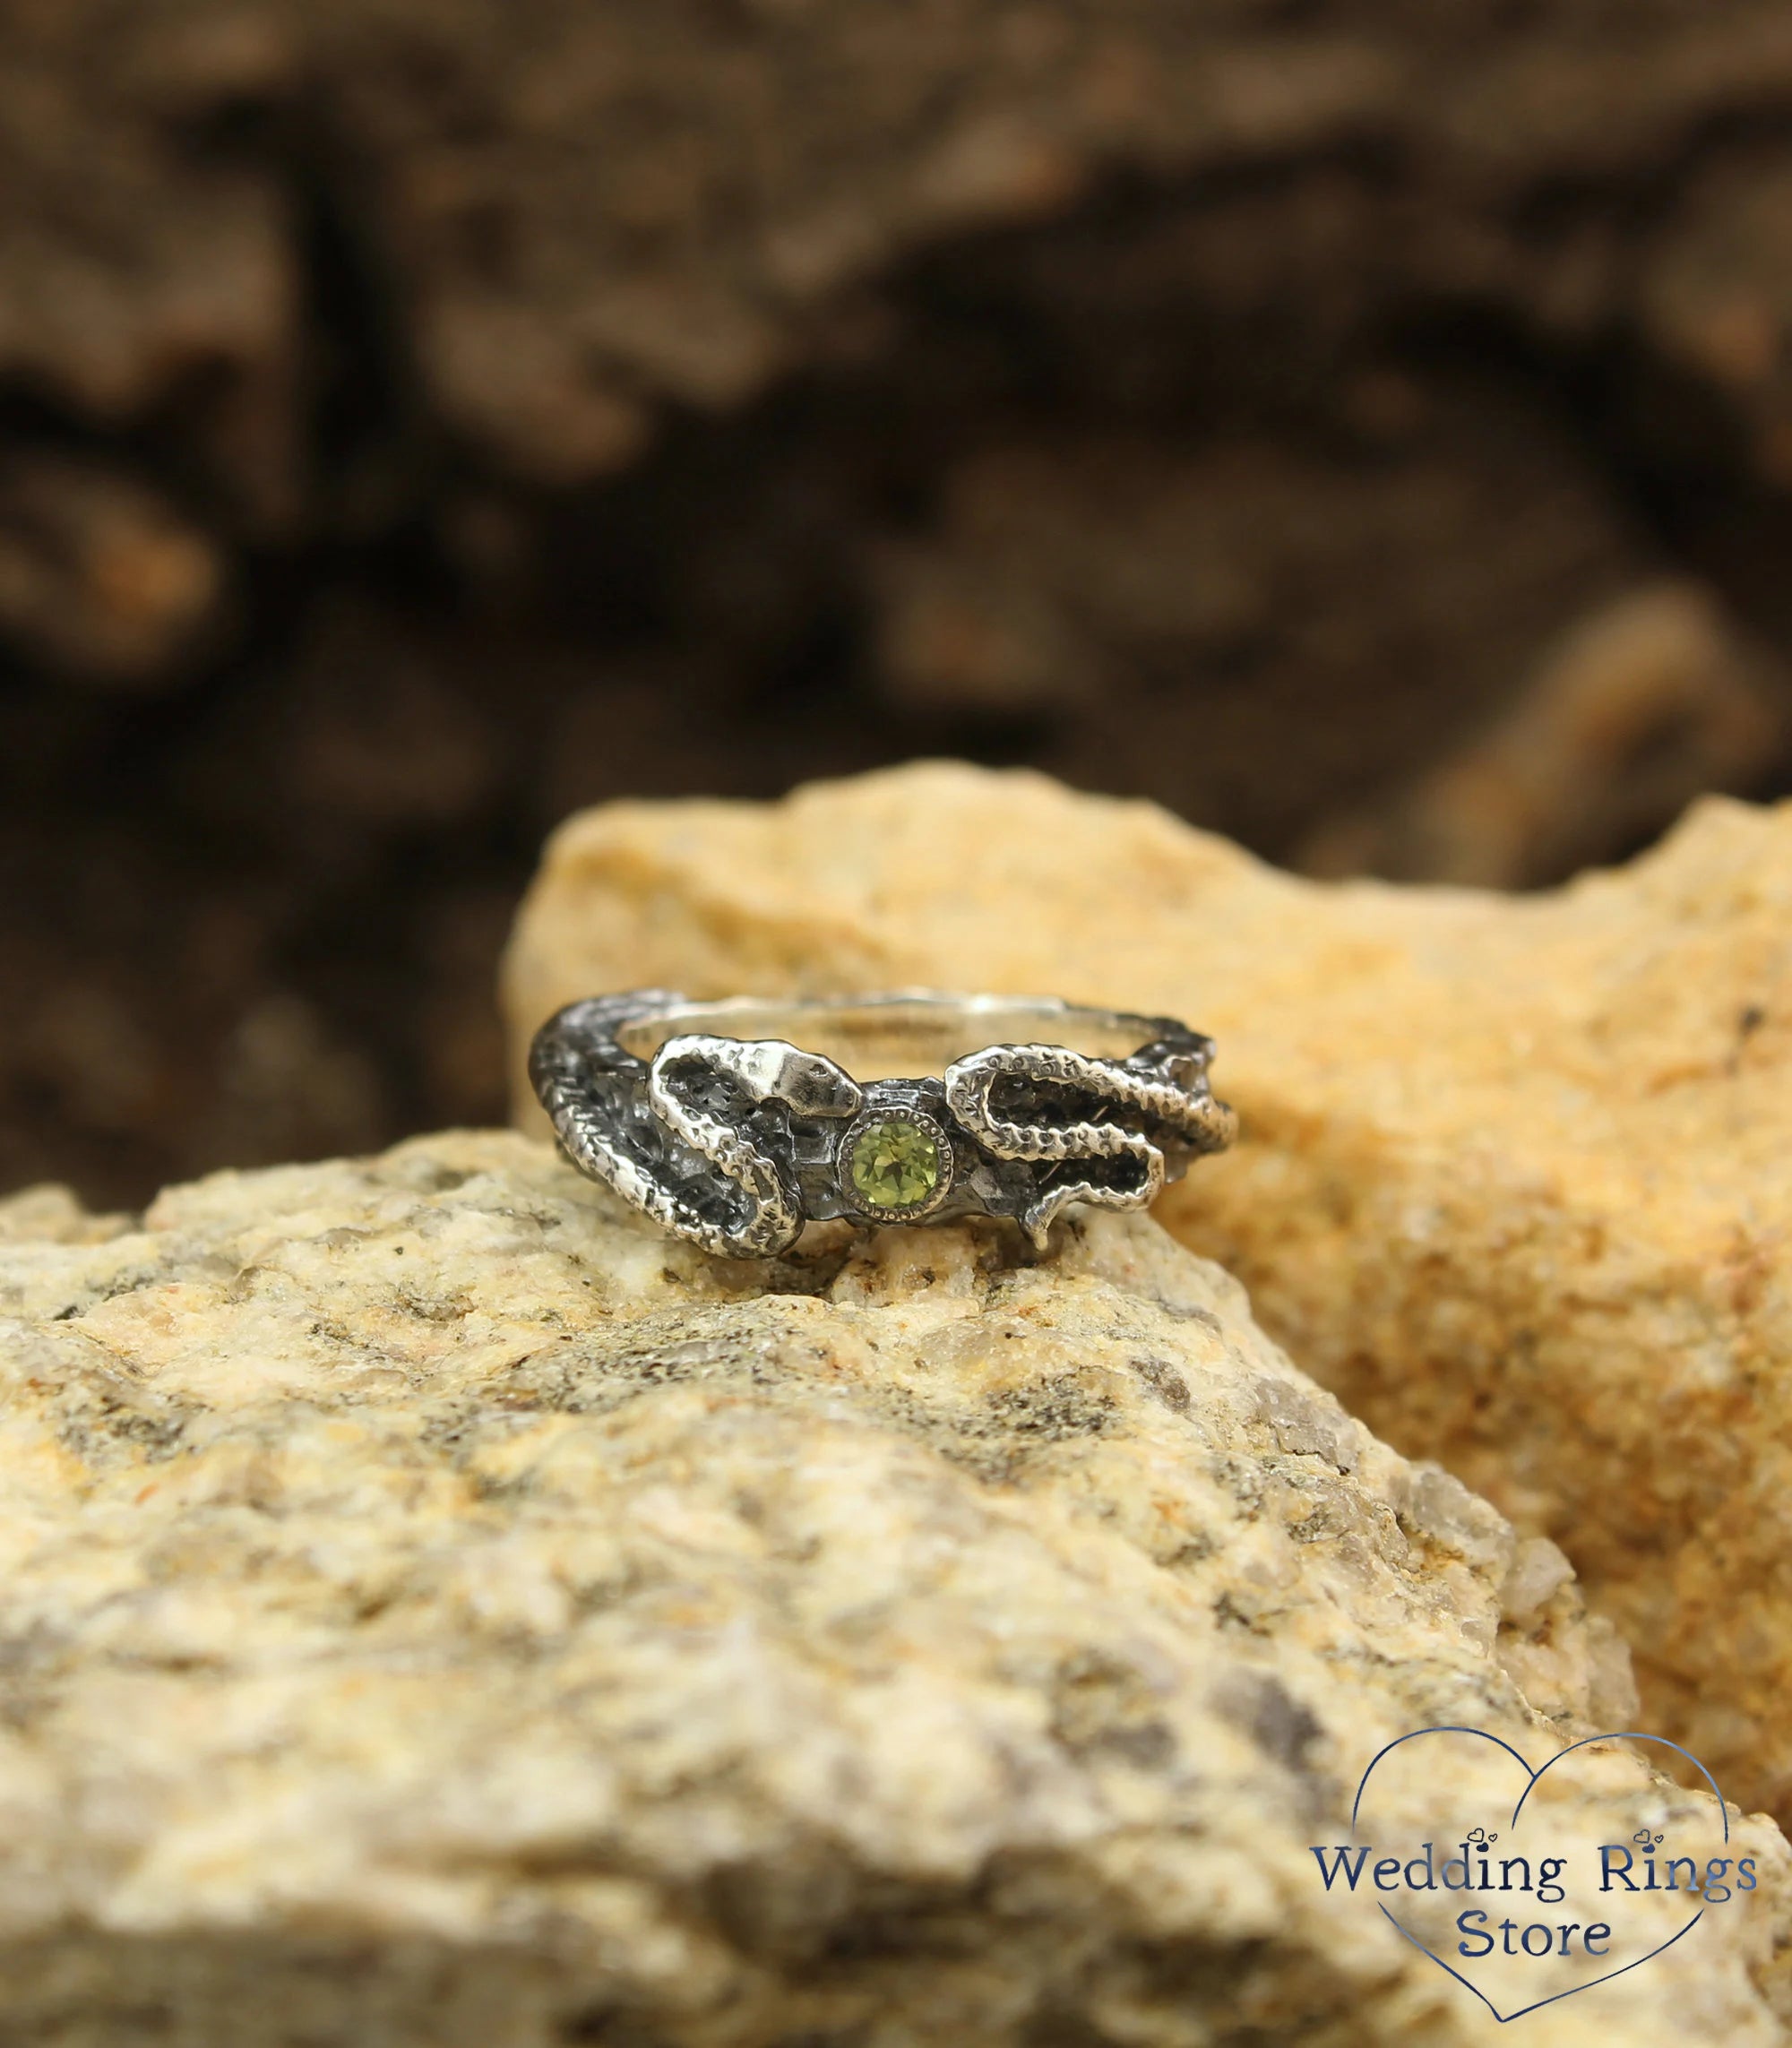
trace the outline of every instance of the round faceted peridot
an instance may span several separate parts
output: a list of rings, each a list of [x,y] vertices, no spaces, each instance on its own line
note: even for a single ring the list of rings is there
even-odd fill
[[[906,1118],[894,1117],[865,1125],[852,1144],[849,1161],[849,1178],[859,1200],[868,1209],[892,1212],[915,1208],[929,1200],[940,1183],[942,1165],[938,1142],[926,1126]]]

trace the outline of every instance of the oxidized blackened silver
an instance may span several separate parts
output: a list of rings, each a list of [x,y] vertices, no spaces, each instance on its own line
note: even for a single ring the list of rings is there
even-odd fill
[[[1145,1207],[1199,1155],[1223,1150],[1236,1136],[1236,1117],[1208,1085],[1213,1043],[1175,1020],[1073,1006],[1056,1000],[911,994],[794,1002],[745,998],[703,1003],[662,991],[637,991],[574,1002],[544,1024],[530,1048],[530,1076],[568,1158],[668,1230],[722,1255],[761,1258],[788,1250],[807,1221],[845,1217],[862,1224],[935,1221],[973,1213],[1013,1218],[1044,1250],[1053,1220],[1075,1202],[1124,1210]],[[827,1045],[857,1065],[928,1064],[937,1071],[859,1080],[826,1052],[802,1049],[787,1033]]]

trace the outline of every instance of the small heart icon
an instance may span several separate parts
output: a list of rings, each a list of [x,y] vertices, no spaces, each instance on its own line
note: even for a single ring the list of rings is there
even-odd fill
[[[1384,1746],[1364,1771],[1352,1809],[1350,1850],[1316,1853],[1324,1879],[1370,1899],[1399,1932],[1477,1998],[1503,2024],[1640,1967],[1691,1933],[1710,1907],[1753,1887],[1753,1866],[1721,1855],[1729,1840],[1728,1816],[1716,1782],[1699,1760],[1667,1739],[1629,1731],[1584,1738],[1535,1768],[1509,1743],[1480,1728],[1442,1726],[1415,1731]],[[1633,1756],[1607,1745],[1646,1741],[1674,1751],[1699,1770],[1713,1798],[1641,1780]]]

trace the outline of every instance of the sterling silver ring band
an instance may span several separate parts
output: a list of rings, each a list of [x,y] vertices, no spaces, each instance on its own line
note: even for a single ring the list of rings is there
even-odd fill
[[[801,1001],[744,998],[702,1003],[664,991],[636,991],[576,1001],[548,1020],[532,1041],[529,1074],[568,1159],[667,1230],[728,1257],[766,1257],[788,1250],[807,1221],[843,1218],[863,1225],[922,1222],[979,1214],[1014,1218],[1043,1251],[1053,1222],[1070,1204],[1142,1209],[1198,1155],[1222,1150],[1236,1135],[1236,1117],[1208,1086],[1213,1043],[1176,1020],[1068,1005],[1058,1000],[910,993]]]

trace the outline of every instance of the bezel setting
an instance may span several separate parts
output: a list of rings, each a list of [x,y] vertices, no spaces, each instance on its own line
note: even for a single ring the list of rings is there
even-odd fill
[[[937,1210],[950,1196],[954,1176],[954,1154],[951,1137],[939,1121],[925,1111],[906,1103],[867,1103],[864,1110],[841,1134],[835,1153],[837,1183],[844,1209],[851,1218],[870,1224],[918,1222]],[[870,1132],[887,1125],[907,1125],[922,1132],[934,1146],[938,1171],[934,1186],[918,1202],[879,1207],[866,1200],[854,1178],[854,1158],[859,1144]]]
[[[807,1224],[843,1218],[865,1227],[980,1216],[1011,1219],[1044,1252],[1058,1218],[1073,1207],[1142,1209],[1198,1157],[1227,1149],[1237,1120],[1208,1084],[1212,1042],[1176,1020],[1069,1004],[1058,999],[951,995],[912,990],[880,995],[695,1002],[669,991],[639,990],[583,999],[557,1011],[535,1035],[529,1073],[566,1159],[661,1228],[730,1259],[776,1258],[793,1249]],[[933,1142],[941,1172],[925,1200],[883,1209],[866,1201],[852,1182],[852,1155],[869,1129],[889,1122],[916,1124]],[[883,1075],[861,1083],[840,1063],[862,1054]]]

